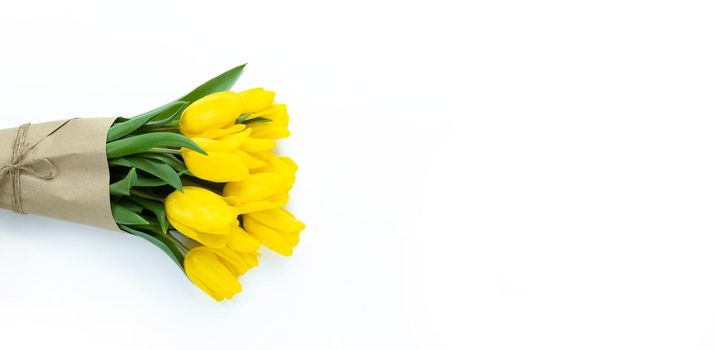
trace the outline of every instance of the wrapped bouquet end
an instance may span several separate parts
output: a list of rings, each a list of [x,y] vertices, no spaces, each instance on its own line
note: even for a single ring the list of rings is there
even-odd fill
[[[110,211],[110,197],[107,188],[109,181],[109,174],[105,149],[107,131],[116,118],[88,118],[64,120],[37,124],[25,124],[16,128],[0,130],[0,176],[0,207],[20,213],[27,212],[112,230],[119,230]]]
[[[143,238],[159,247],[182,268],[190,280],[217,301],[231,298],[242,289],[238,277],[258,265],[260,256],[258,250],[262,245],[282,255],[290,256],[305,225],[284,208],[295,180],[297,166],[289,157],[277,155],[274,150],[277,140],[289,136],[287,106],[274,103],[275,93],[259,88],[238,92],[229,91],[243,70],[242,65],[213,78],[177,100],[132,118],[103,118],[75,119],[23,126],[0,131],[0,178],[1,182],[0,207],[20,213],[32,213],[128,233]]]

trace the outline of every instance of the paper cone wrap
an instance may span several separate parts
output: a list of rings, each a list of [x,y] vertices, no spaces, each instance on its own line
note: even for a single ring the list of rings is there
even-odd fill
[[[113,218],[110,206],[109,179],[109,171],[106,153],[106,138],[108,130],[115,118],[86,118],[56,121],[0,130],[0,166],[3,171],[0,180],[0,208],[49,217],[116,231],[120,231]],[[25,134],[20,145],[15,144],[19,134]],[[22,156],[17,156],[16,146],[21,150]]]

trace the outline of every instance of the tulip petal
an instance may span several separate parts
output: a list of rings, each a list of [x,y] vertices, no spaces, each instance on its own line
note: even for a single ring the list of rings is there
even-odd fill
[[[242,204],[234,207],[238,209],[240,214],[252,213],[282,207],[286,205],[288,201],[288,195],[277,197],[279,199],[275,201],[270,200],[251,202]]]
[[[238,155],[243,163],[250,170],[256,169],[267,166],[266,162],[251,155],[246,152],[242,151],[238,151],[233,154]],[[239,180],[233,180],[236,181],[241,181]],[[225,181],[228,182],[230,181]]]
[[[196,229],[201,226],[201,232],[216,234],[228,234],[232,223],[236,220],[237,210],[228,205],[221,196],[204,188],[192,186],[185,186],[183,192],[175,191],[165,198],[165,206],[167,210],[167,215],[176,221]]]
[[[275,93],[271,91],[264,90],[263,88],[255,88],[236,93],[240,98],[242,102],[242,113],[253,113],[261,111],[266,109],[270,107],[273,103]]]
[[[189,279],[201,289],[218,301],[225,299],[231,299],[233,295],[241,291],[241,286],[237,280],[237,276],[222,263],[221,259],[214,251],[209,248],[203,247],[198,247],[189,251],[185,258],[184,262],[185,270]]]
[[[208,247],[219,248],[224,247],[229,239],[227,235],[206,234],[206,233],[197,232],[189,227],[182,224],[169,218],[167,219],[173,227],[186,236]]]
[[[248,176],[247,178],[239,182],[231,182],[226,184],[223,190],[223,195],[236,197],[240,202],[249,202],[262,200],[268,198],[281,191],[286,182],[282,176],[276,173],[261,173]]]
[[[237,225],[236,227],[229,236],[229,238],[227,242],[227,246],[233,250],[237,251],[248,252],[253,252],[259,249],[261,243],[247,233],[240,227]]]
[[[249,137],[247,137],[241,145],[242,150],[249,152],[260,152],[270,150],[274,148],[276,144],[275,142],[269,139]]]
[[[189,151],[182,150],[182,155],[187,166],[192,175],[205,180],[216,182],[240,181],[249,176],[249,169],[245,164],[243,159],[240,155],[229,153],[223,153],[208,151],[208,155],[205,156],[193,151]]]
[[[272,209],[263,211],[255,212],[245,215],[245,217],[249,216],[253,219],[261,223],[277,229],[277,230],[289,232],[298,232],[304,229],[305,227],[304,223],[295,218],[290,212],[282,208]]]
[[[299,241],[299,232],[282,232],[282,233],[284,237],[290,245],[294,246],[298,245]]]
[[[214,93],[201,98],[188,106],[183,112],[179,124],[181,132],[188,135],[196,134],[200,134],[208,130],[220,128],[230,123],[243,113],[242,110],[246,98],[240,96],[236,93],[227,91]]]
[[[290,131],[283,127],[279,127],[272,125],[257,125],[253,126],[254,130],[254,136],[259,138],[270,139],[274,140],[289,137],[290,135]]]
[[[244,226],[247,232],[260,241],[263,245],[280,254],[286,256],[292,255],[293,247],[283,236],[281,233],[272,228],[252,219],[251,217],[245,216],[244,219]]]
[[[202,138],[211,139],[216,139],[228,135],[240,132],[247,127],[243,124],[234,124],[230,126],[222,128],[208,130],[197,136]],[[196,137],[188,135],[186,136]]]

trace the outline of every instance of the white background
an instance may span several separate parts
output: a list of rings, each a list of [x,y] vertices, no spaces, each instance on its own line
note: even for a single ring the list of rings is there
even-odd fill
[[[0,212],[0,337],[3,349],[67,348],[72,349],[714,349],[717,345],[717,26],[717,12],[710,1],[359,1],[125,1],[2,1],[0,10],[0,128],[69,117],[133,115],[172,100],[208,78],[238,64],[250,63],[236,89],[260,86],[277,91],[277,100],[289,104],[293,135],[281,148],[301,165],[290,208],[308,224],[293,258],[266,253],[260,266],[241,279],[245,290],[232,301],[218,304],[194,287],[162,252],[138,238],[38,217]]]

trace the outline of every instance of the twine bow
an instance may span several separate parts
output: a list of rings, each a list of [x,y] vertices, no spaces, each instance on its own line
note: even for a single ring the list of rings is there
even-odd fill
[[[18,128],[13,147],[13,151],[11,160],[0,167],[0,181],[8,177],[12,182],[11,192],[12,200],[12,210],[17,213],[24,214],[21,197],[21,173],[25,173],[41,179],[48,180],[56,176],[57,170],[53,163],[45,157],[27,160],[23,159],[29,151],[48,136],[56,131],[59,127],[49,134],[43,137],[32,146],[28,146],[26,142],[27,132],[31,124],[27,123],[22,125]],[[60,127],[66,124],[64,122]]]

